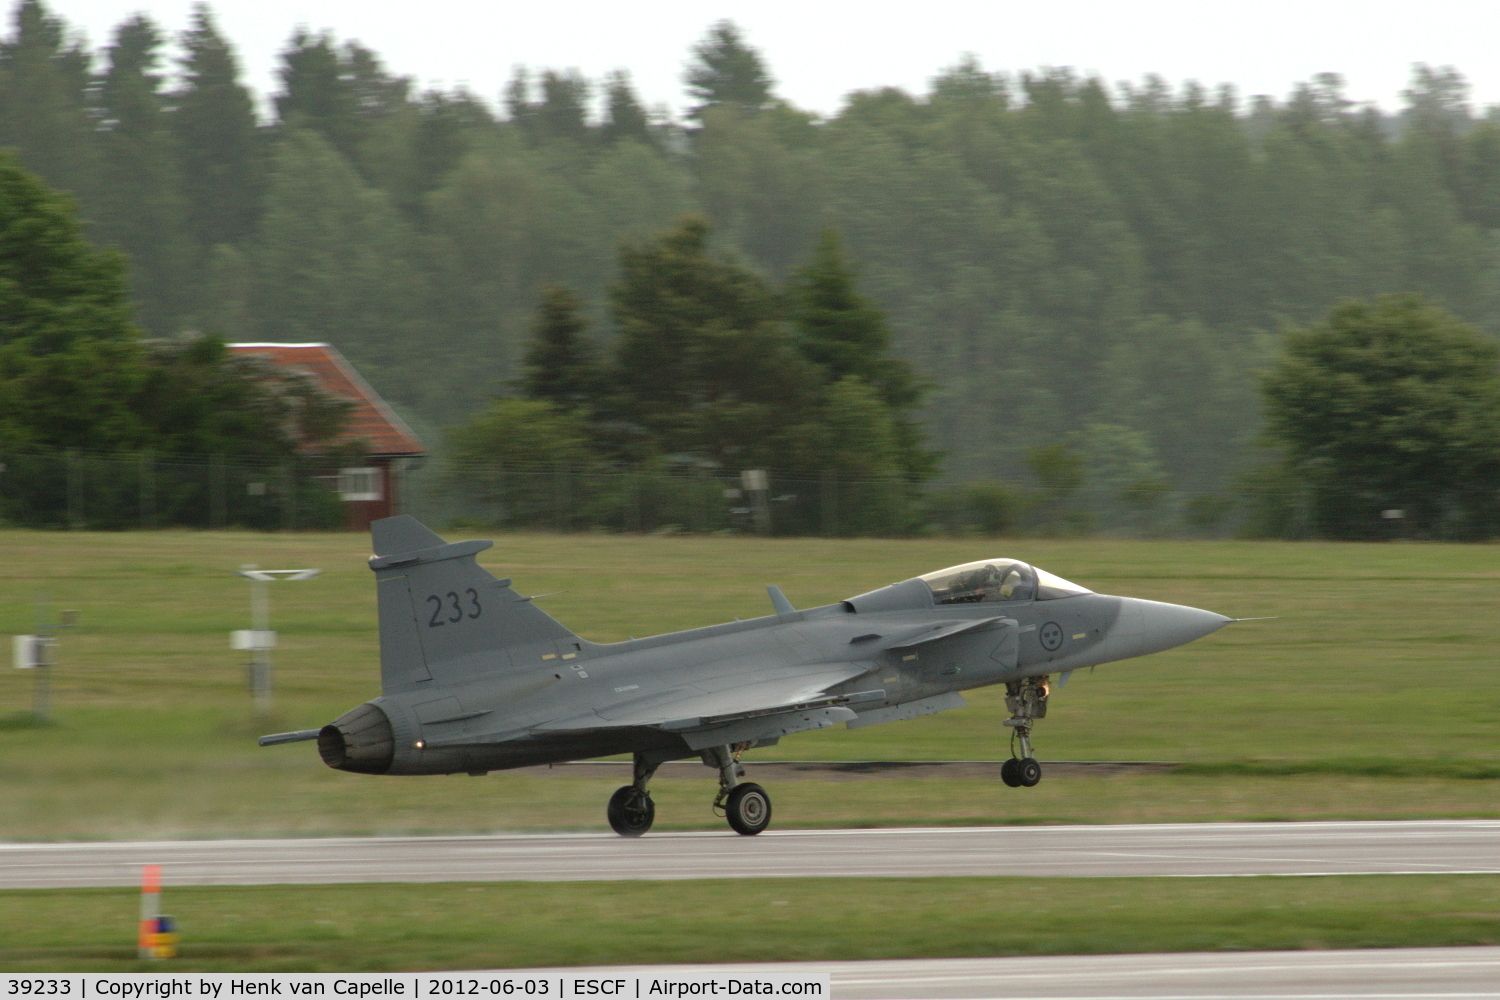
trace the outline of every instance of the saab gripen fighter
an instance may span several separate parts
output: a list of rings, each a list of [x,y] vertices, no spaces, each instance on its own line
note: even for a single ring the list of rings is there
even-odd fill
[[[1046,715],[1052,676],[1063,684],[1074,670],[1166,650],[1210,634],[1234,619],[1196,608],[1096,593],[1019,560],[998,557],[938,570],[821,607],[797,610],[775,586],[768,586],[772,615],[646,638],[601,644],[582,639],[475,561],[491,541],[446,542],[415,519],[405,515],[373,522],[371,567],[377,582],[382,694],[318,729],[261,737],[261,746],[315,739],[321,759],[332,768],[372,775],[484,774],[492,771],[628,753],[633,756],[633,780],[612,794],[607,821],[621,836],[638,837],[651,828],[656,813],[648,783],[662,762],[697,757],[719,773],[716,806],[738,834],[755,835],[768,827],[773,809],[766,789],[745,779],[741,754],[796,733],[842,724],[855,729],[962,707],[964,689],[1005,684],[1011,752],[1000,775],[1010,787],[1035,786],[1043,775],[1030,742],[1034,723]]]

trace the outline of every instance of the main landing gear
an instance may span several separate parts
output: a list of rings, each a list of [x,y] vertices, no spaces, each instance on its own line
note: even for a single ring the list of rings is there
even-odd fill
[[[626,837],[640,837],[650,829],[654,821],[655,807],[648,790],[648,784],[661,762],[649,760],[644,754],[636,753],[633,759],[633,784],[620,787],[610,798],[607,809],[608,821],[616,833]]]
[[[721,807],[731,828],[741,835],[754,836],[768,827],[772,812],[770,797],[763,787],[753,782],[743,782],[744,769],[738,759],[749,743],[705,749],[701,755],[705,765],[719,770],[719,792],[712,805],[716,813]],[[649,781],[663,761],[637,752],[634,756],[632,783],[618,789],[610,798],[607,809],[608,822],[615,832],[626,837],[640,837],[650,829],[654,821],[655,807],[648,790]]]
[[[1042,778],[1042,768],[1034,757],[1030,738],[1033,721],[1045,717],[1050,688],[1048,676],[1043,675],[1007,682],[1006,705],[1013,715],[1003,724],[1012,729],[1011,756],[1001,767],[1001,779],[1009,787],[1034,787]],[[1015,754],[1019,743],[1020,757]]]
[[[744,774],[743,766],[739,764],[739,757],[750,744],[708,748],[701,753],[704,764],[719,769],[719,792],[713,803],[714,811],[723,808],[725,817],[733,830],[741,835],[752,836],[762,832],[769,824],[772,812],[770,797],[763,787],[755,783],[740,781]]]

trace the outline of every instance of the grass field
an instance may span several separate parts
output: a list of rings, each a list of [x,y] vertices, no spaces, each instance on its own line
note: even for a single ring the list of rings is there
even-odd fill
[[[1084,540],[764,540],[751,538],[503,535],[480,562],[525,593],[551,593],[545,609],[589,639],[605,641],[765,614],[764,584],[776,582],[799,607],[825,603],[938,567],[998,553],[1021,557],[1096,590],[1195,605],[1236,617],[1276,615],[1280,620],[1235,625],[1179,650],[1078,674],[1057,695],[1036,736],[1041,758],[1190,761],[1185,773],[1144,777],[1054,779],[1027,791],[983,781],[783,782],[774,787],[777,826],[1500,815],[1500,618],[1500,549],[1493,546]],[[55,682],[56,727],[22,726],[32,678],[24,671],[0,670],[0,839],[65,839],[599,828],[610,781],[517,775],[383,779],[329,771],[306,744],[260,749],[252,741],[258,733],[315,726],[379,692],[373,590],[364,535],[165,532],[107,534],[0,531],[0,631],[31,632],[36,595],[80,612],[80,627],[64,637]],[[965,710],[870,729],[805,734],[756,754],[769,759],[1000,759],[1008,754],[1000,695],[983,689]],[[241,564],[323,567],[316,580],[273,585],[278,712],[271,720],[254,717],[243,682],[243,656],[228,649],[228,631],[248,626],[248,586],[232,573]],[[661,829],[719,828],[707,809],[712,775],[656,784]]]
[[[852,892],[847,880],[716,880],[671,882],[535,883],[171,888],[164,893],[164,907],[178,919],[184,943],[179,960],[149,964],[150,971],[368,971],[731,961],[831,960],[1121,952],[1471,945],[1500,943],[1500,876],[1345,876],[1235,879],[1050,879],[998,878],[861,880]],[[128,890],[11,891],[0,895],[0,971],[146,971],[132,956],[137,896]]]

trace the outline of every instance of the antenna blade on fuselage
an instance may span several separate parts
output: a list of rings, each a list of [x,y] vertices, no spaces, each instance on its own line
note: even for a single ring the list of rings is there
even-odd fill
[[[767,591],[774,610],[777,614],[790,614],[795,612],[795,608],[776,585],[767,585]]]

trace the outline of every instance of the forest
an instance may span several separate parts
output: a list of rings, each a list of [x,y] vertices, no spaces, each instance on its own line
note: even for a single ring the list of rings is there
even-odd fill
[[[1143,482],[1184,495],[1226,490],[1263,458],[1259,373],[1272,364],[1286,327],[1314,322],[1344,299],[1415,292],[1492,335],[1500,331],[1500,109],[1475,110],[1456,69],[1416,66],[1401,110],[1353,105],[1328,73],[1281,97],[1241,96],[1228,86],[1112,83],[1057,69],[996,73],[964,60],[938,75],[922,95],[887,89],[851,93],[834,116],[816,117],[777,97],[773,63],[726,22],[709,27],[688,59],[686,116],[643,107],[625,69],[594,81],[564,67],[518,69],[503,95],[422,89],[367,48],[329,33],[293,32],[280,58],[280,89],[262,102],[243,84],[233,44],[201,5],[185,27],[131,17],[97,50],[40,0],[20,0],[0,49],[0,139],[30,171],[77,200],[89,240],[126,256],[137,324],[152,338],[199,331],[230,340],[331,341],[434,443],[519,385],[530,334],[548,288],[569,290],[589,338],[605,348],[620,337],[609,305],[629,256],[692,217],[704,221],[708,251],[783,289],[814,262],[821,240],[835,233],[860,294],[883,311],[892,356],[909,365],[922,389],[916,417],[947,481],[1045,481],[1047,448],[1080,457],[1082,492],[1101,499]]]

